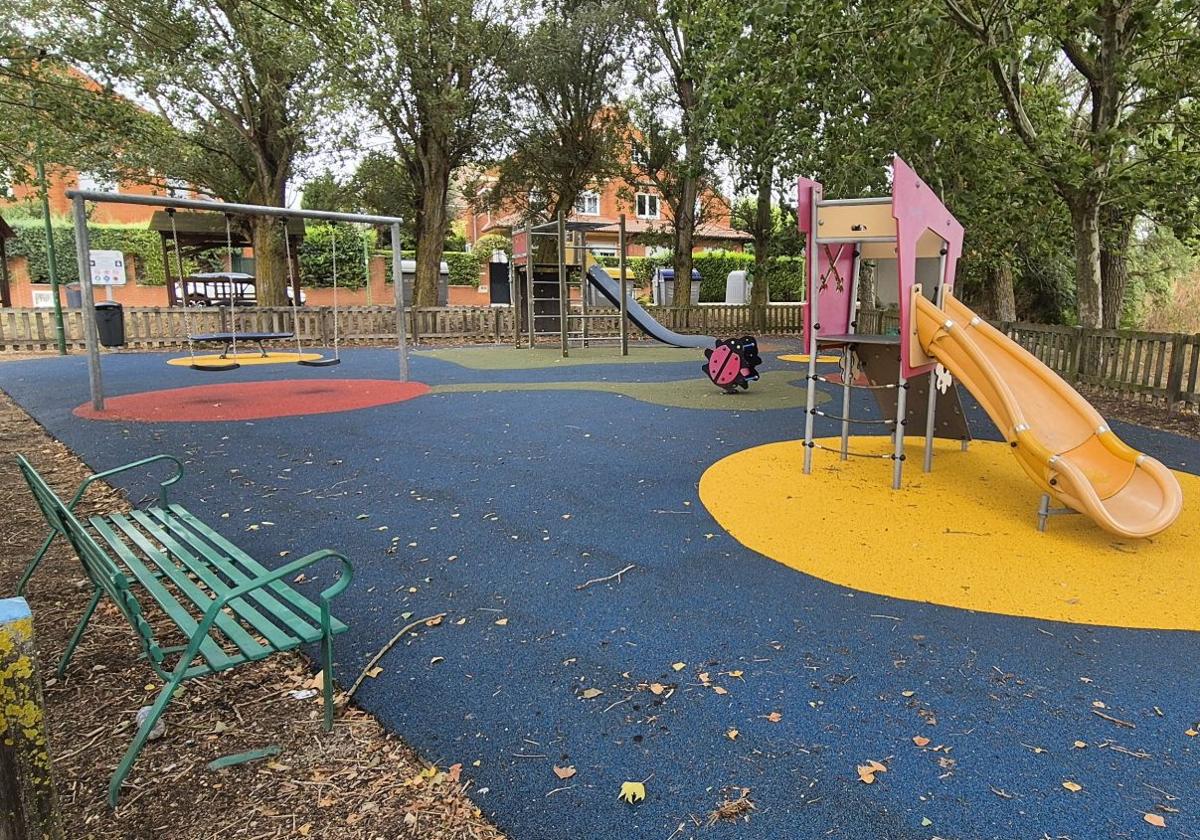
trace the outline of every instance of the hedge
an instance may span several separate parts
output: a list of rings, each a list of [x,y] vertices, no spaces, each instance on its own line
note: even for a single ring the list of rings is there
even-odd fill
[[[159,234],[141,227],[118,225],[89,225],[89,242],[92,250],[118,250],[124,253],[134,282],[144,285],[165,285]],[[10,257],[25,257],[29,276],[33,283],[49,283],[49,275],[44,228],[41,219],[18,219],[10,222],[16,236],[6,244]],[[78,272],[75,254],[74,226],[57,224],[52,227],[60,283],[73,283],[78,281]],[[185,259],[185,270],[192,270],[198,263]]]
[[[335,227],[329,224],[311,224],[306,227],[305,238],[299,249],[298,256],[302,286],[329,287],[333,285],[332,269],[333,259],[331,244]],[[341,225],[337,226],[338,282],[340,287],[359,288],[365,285],[367,276],[363,256],[364,237],[374,243],[373,231],[364,232],[350,225]]]
[[[444,251],[442,258],[447,264],[449,275],[449,284],[454,285],[465,285],[475,287],[480,286],[480,268],[483,261],[490,257],[490,251],[485,254],[478,251],[469,252],[449,251]],[[375,252],[384,258],[385,268],[385,282],[391,283],[392,251]],[[416,251],[404,250],[401,259],[412,260],[416,258]]]
[[[755,269],[753,254],[729,251],[710,251],[693,254],[693,267],[701,276],[700,301],[705,302],[724,302],[727,278],[730,271],[741,270],[747,271],[753,280]],[[800,301],[803,295],[804,261],[802,257],[778,257],[767,260],[766,271],[771,300],[775,302]],[[629,268],[639,286],[649,286],[655,269],[671,266],[672,259],[668,254],[651,257],[631,257],[628,261]],[[602,261],[607,265],[616,266],[617,258],[606,258]]]

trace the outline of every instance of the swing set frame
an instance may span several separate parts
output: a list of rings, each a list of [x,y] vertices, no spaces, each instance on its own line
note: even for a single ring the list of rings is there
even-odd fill
[[[270,216],[285,219],[299,218],[390,226],[393,256],[392,275],[397,313],[397,348],[399,360],[399,381],[409,381],[408,343],[404,313],[405,307],[402,277],[401,236],[402,219],[398,217],[287,208],[194,199],[185,199],[72,189],[65,192],[71,201],[75,233],[76,257],[79,268],[84,339],[88,360],[89,385],[92,408],[97,411],[104,411],[103,377],[98,331],[95,316],[95,301],[90,268],[90,246],[86,202],[109,203],[207,211],[233,216]]]

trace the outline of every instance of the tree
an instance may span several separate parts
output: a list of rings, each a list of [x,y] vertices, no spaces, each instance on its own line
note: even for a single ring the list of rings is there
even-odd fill
[[[597,0],[535,0],[525,10],[540,17],[524,36],[507,67],[506,87],[514,104],[509,124],[509,140],[495,166],[495,181],[488,186],[474,184],[484,206],[509,209],[533,220],[551,220],[571,213],[580,195],[589,188],[619,174],[627,125],[623,111],[615,105],[613,92],[621,80],[622,60],[620,52],[626,33],[626,14],[619,4]],[[542,236],[535,245],[542,260],[553,259],[554,241]]]
[[[708,88],[710,70],[705,43],[707,22],[712,17],[704,7],[723,0],[639,0],[637,4],[639,24],[651,46],[639,55],[639,97],[631,111],[637,152],[630,160],[630,180],[653,186],[667,206],[672,232],[672,263],[679,288],[685,289],[693,268],[692,252],[695,233],[704,211],[705,184],[712,184],[713,144],[709,122],[712,106]],[[690,304],[690,294],[675,294],[674,305],[684,308]]]
[[[60,46],[63,55],[102,81],[125,90],[163,117],[157,137],[144,137],[142,144],[120,146],[119,154],[136,159],[141,169],[185,180],[197,188],[223,200],[282,207],[297,158],[304,153],[326,95],[320,47],[307,28],[289,17],[289,8],[278,0],[30,0],[40,40]],[[248,220],[256,258],[258,299],[266,305],[284,305],[287,273],[280,220],[261,215]]]
[[[301,208],[308,210],[317,210],[341,212],[353,212],[349,207],[347,185],[340,182],[332,172],[325,171],[319,174],[305,183],[302,191]]]
[[[452,176],[457,168],[486,153],[500,125],[499,59],[510,44],[509,30],[496,19],[496,10],[489,2],[459,0],[354,0],[326,34],[327,48],[338,50],[345,88],[391,140],[392,153],[402,164],[410,186],[417,254],[414,306],[434,306],[437,302],[437,287],[444,240],[451,222],[448,205]]]
[[[1191,4],[1160,3],[1155,0],[1101,0],[1097,3],[1059,3],[1048,0],[1014,0],[998,5],[971,0],[943,0],[946,14],[969,38],[983,47],[977,58],[991,75],[1012,129],[1044,172],[1069,211],[1074,235],[1076,290],[1079,323],[1093,328],[1118,324],[1126,277],[1124,253],[1141,200],[1123,191],[1134,182],[1123,176],[1149,158],[1143,153],[1155,127],[1170,122],[1197,79],[1197,34]]]

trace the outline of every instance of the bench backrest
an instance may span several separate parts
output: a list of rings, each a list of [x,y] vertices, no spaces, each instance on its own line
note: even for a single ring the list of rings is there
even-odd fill
[[[163,653],[155,641],[152,629],[144,616],[139,603],[131,590],[128,579],[112,558],[96,541],[70,509],[60,500],[43,478],[23,456],[17,455],[18,465],[49,526],[69,541],[93,585],[104,591],[134,628],[140,638],[146,653],[155,663],[162,663]]]

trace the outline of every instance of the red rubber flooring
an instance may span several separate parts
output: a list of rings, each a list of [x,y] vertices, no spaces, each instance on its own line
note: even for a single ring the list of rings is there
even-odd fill
[[[401,402],[427,393],[430,387],[424,383],[369,379],[356,380],[289,380],[262,382],[234,382],[143,392],[106,398],[104,411],[96,412],[88,402],[74,409],[74,414],[87,419],[144,422],[192,422],[249,420],[342,412]]]

